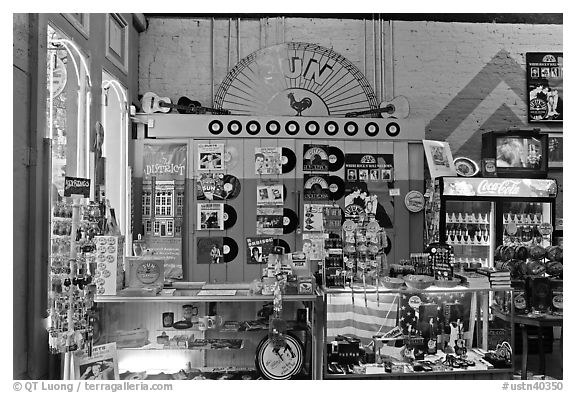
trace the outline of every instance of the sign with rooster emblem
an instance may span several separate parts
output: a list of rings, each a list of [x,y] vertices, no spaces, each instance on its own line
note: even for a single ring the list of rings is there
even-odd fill
[[[309,116],[322,116],[343,117],[347,113],[378,109],[378,102],[368,81],[355,65],[339,54],[327,48],[311,43],[290,42],[265,48],[254,52],[239,62],[228,74],[220,86],[215,98],[215,107],[225,107],[234,114],[251,115]]]

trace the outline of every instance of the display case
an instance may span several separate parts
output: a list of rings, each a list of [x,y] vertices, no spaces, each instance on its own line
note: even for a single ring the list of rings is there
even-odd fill
[[[453,246],[456,264],[460,263],[465,267],[493,267],[496,248],[500,245],[518,245],[529,246],[534,244],[546,247],[551,244],[551,235],[554,224],[554,204],[557,191],[555,179],[493,178],[442,177],[435,180],[435,185],[427,213],[428,227],[428,242],[436,241],[445,242]]]
[[[512,341],[514,325],[509,321],[496,317],[496,312],[502,312],[504,299],[510,302],[511,288],[488,289],[462,284],[450,288],[445,288],[432,285],[424,289],[416,289],[402,285],[395,289],[381,289],[378,293],[371,291],[356,293],[343,289],[323,288],[322,293],[325,302],[323,340],[323,379],[511,379],[514,371]],[[506,306],[506,312],[513,318],[514,308]]]
[[[271,320],[273,296],[252,295],[247,284],[210,286],[197,286],[193,289],[165,289],[156,296],[97,296],[98,312],[97,326],[99,331],[95,336],[95,345],[116,342],[119,379],[314,379],[317,371],[315,366],[316,358],[314,354],[316,322],[314,316],[318,297],[316,293],[307,295],[284,295],[281,317],[285,322],[284,341],[280,345],[271,339],[269,325]]]

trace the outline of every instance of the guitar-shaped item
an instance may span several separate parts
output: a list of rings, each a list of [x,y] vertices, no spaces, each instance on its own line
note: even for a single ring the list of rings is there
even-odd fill
[[[399,96],[390,101],[385,101],[380,104],[379,108],[356,112],[350,112],[345,114],[345,117],[358,117],[362,115],[373,114],[380,114],[380,117],[385,118],[406,118],[409,113],[409,103],[407,99],[403,96]]]
[[[202,107],[200,102],[191,100],[184,96],[179,99],[177,104],[173,104],[169,97],[161,97],[151,91],[144,94],[141,100],[142,111],[149,114],[158,112],[167,113],[173,109],[177,109],[179,113],[188,114],[186,113],[202,114],[209,112],[216,114],[230,114],[229,110]]]
[[[214,114],[229,115],[230,111],[226,109],[219,109],[215,108],[203,107],[200,102],[189,99],[188,97],[183,96],[178,99],[176,108],[179,113],[183,114],[190,113],[199,114],[203,114],[207,112]]]

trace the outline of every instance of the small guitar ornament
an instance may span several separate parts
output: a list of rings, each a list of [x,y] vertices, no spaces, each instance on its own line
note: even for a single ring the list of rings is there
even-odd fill
[[[402,96],[396,96],[393,100],[389,101],[383,101],[379,106],[379,108],[356,112],[349,112],[345,114],[345,117],[358,117],[364,115],[379,114],[383,118],[406,118],[409,114],[409,103],[406,97]]]
[[[192,100],[184,96],[179,98],[177,104],[173,104],[169,97],[161,97],[151,91],[144,94],[141,100],[142,111],[149,114],[158,112],[167,113],[174,109],[175,109],[182,114],[204,114],[208,112],[215,114],[221,114],[225,115],[230,114],[229,110],[203,107],[200,102]]]

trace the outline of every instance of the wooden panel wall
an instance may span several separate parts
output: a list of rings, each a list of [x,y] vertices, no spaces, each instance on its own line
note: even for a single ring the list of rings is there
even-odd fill
[[[303,199],[304,175],[302,164],[304,144],[324,144],[338,147],[345,153],[357,153],[394,154],[395,183],[386,183],[385,194],[392,188],[400,189],[400,196],[381,198],[378,203],[388,204],[387,209],[393,211],[393,228],[385,229],[392,243],[392,248],[387,257],[389,264],[401,258],[408,258],[410,252],[419,252],[423,246],[423,213],[409,213],[404,204],[404,196],[409,190],[416,189],[423,191],[423,155],[421,144],[404,141],[397,141],[353,139],[289,139],[236,137],[217,139],[139,139],[134,142],[135,160],[133,164],[136,185],[141,184],[142,168],[142,146],[146,143],[168,143],[187,142],[189,147],[188,160],[186,218],[183,246],[183,260],[184,280],[190,281],[225,282],[248,282],[260,278],[263,265],[248,264],[246,254],[246,237],[256,237],[256,185],[264,178],[275,178],[282,181],[286,188],[284,207],[296,211],[302,223],[304,203]],[[239,178],[242,190],[237,198],[223,202],[234,208],[238,217],[236,224],[232,228],[222,231],[199,231],[196,227],[197,206],[195,181],[198,173],[195,169],[198,143],[223,143],[225,148],[234,147],[240,158],[240,162],[227,172]],[[254,155],[255,147],[276,146],[290,148],[295,154],[297,158],[295,169],[286,174],[261,176],[254,174]],[[238,256],[231,262],[223,264],[198,264],[196,247],[198,237],[224,236],[234,240],[238,246]],[[302,250],[302,232],[295,231],[289,234],[276,236],[289,244],[291,251]],[[141,194],[137,185],[134,190],[135,198],[134,210],[139,214]],[[336,172],[330,174],[344,178],[344,166]],[[344,199],[335,202],[343,208]],[[140,233],[139,227],[135,227],[134,234]]]

